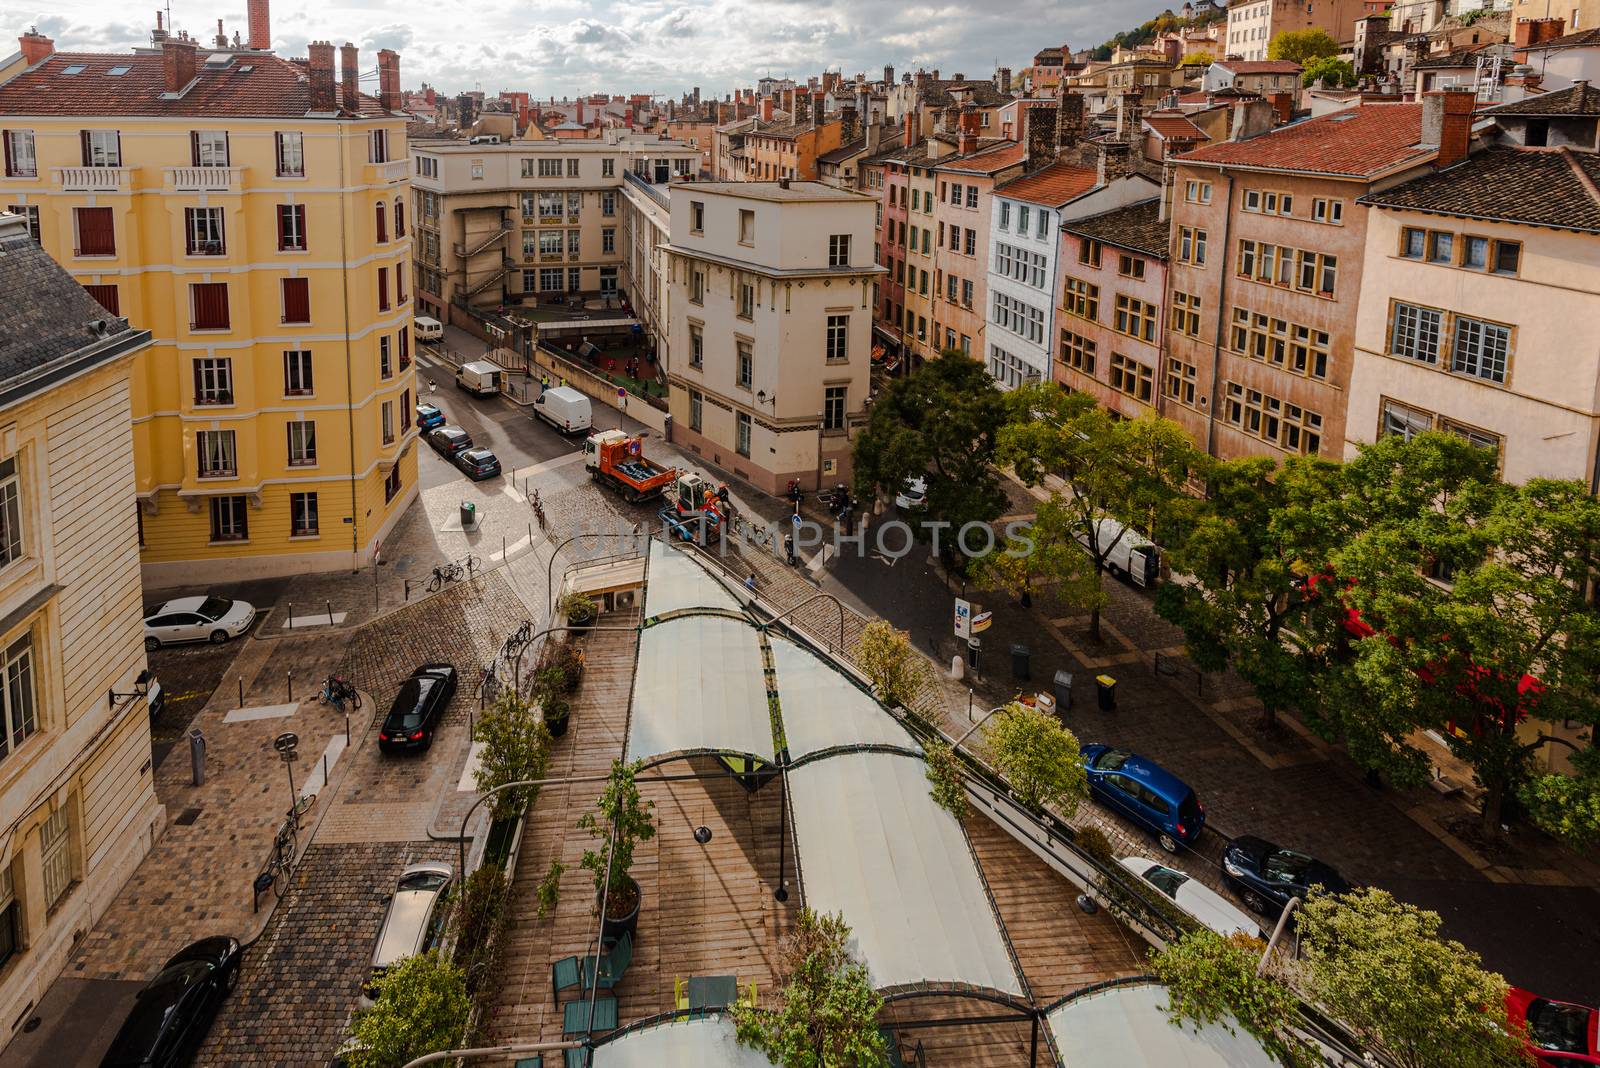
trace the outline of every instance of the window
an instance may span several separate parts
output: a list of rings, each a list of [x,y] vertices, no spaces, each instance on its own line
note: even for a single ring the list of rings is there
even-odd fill
[[[0,462],[0,566],[8,565],[21,557],[23,552],[21,507],[20,502],[20,479],[17,472],[15,457],[9,457]]]
[[[15,896],[12,872],[10,864],[0,868],[0,968],[4,966],[18,951],[21,939],[20,908]],[[3,755],[3,746],[0,746],[0,755]]]
[[[77,237],[76,256],[115,256],[116,248],[113,209],[106,207],[84,207],[73,209]]]
[[[703,427],[703,394],[697,390],[689,390],[689,403],[690,407],[689,422],[690,430],[700,432]]]
[[[974,294],[974,283],[972,280],[962,279],[962,289],[961,302],[964,307],[971,308],[973,304]]]
[[[998,227],[1002,230],[1007,230],[1009,226],[1011,204],[1007,201],[1001,200],[999,207],[999,218]]]
[[[1089,376],[1094,376],[1095,370],[1097,343],[1086,337],[1063,329],[1060,333],[1060,358],[1063,363]]]
[[[393,204],[393,217],[395,237],[399,239],[406,236],[405,207],[403,200],[397,198]]]
[[[691,231],[695,233],[703,233],[704,227],[705,206],[703,202],[690,201]]]
[[[119,290],[117,284],[89,284],[84,287],[89,294],[109,313],[113,316],[118,316],[120,312]]]
[[[1258,190],[1245,190],[1243,196],[1243,210],[1247,212],[1287,216],[1292,214],[1292,194]]]
[[[851,234],[837,234],[829,236],[828,267],[846,267],[850,266],[851,250]]]
[[[319,534],[318,515],[318,496],[316,492],[294,492],[290,494],[291,516],[291,537],[309,537]]]
[[[309,301],[309,278],[286,278],[281,280],[282,296],[282,322],[286,324],[308,324],[311,320]]]
[[[383,129],[369,131],[369,163],[381,163],[388,162],[389,158],[388,131]]]
[[[40,217],[40,208],[36,205],[21,205],[14,204],[6,206],[5,210],[13,214],[19,215],[27,220],[29,233],[36,244],[41,244]]]
[[[1029,206],[1019,204],[1017,218],[1017,234],[1025,236],[1030,228],[1030,222],[1031,210]]]
[[[996,381],[1007,388],[1015,388],[1024,382],[1038,377],[1038,373],[1031,365],[996,345],[990,344],[989,372]]]
[[[287,424],[288,448],[288,465],[293,466],[310,466],[317,463],[315,421],[304,421],[292,421]]]
[[[411,365],[410,350],[410,334],[403,328],[397,335],[397,340],[399,359],[399,367],[403,371]],[[402,426],[409,426],[409,414]],[[409,409],[409,405],[402,406]]]
[[[1118,272],[1121,276],[1142,280],[1145,276],[1146,263],[1141,259],[1125,254],[1119,254]]]
[[[1154,341],[1156,322],[1158,313],[1156,305],[1119,293],[1116,297],[1116,307],[1114,319],[1114,329],[1120,333],[1149,342]]]
[[[614,217],[616,213],[616,195],[612,192],[603,192],[600,199],[602,211],[602,215],[606,217]]]
[[[1113,389],[1142,402],[1151,402],[1153,395],[1153,369],[1145,366],[1114,351],[1110,358],[1110,383]]]
[[[569,192],[566,196],[566,210],[568,215],[572,217],[574,222],[581,211],[582,194],[578,192]]]
[[[54,908],[66,894],[74,882],[69,808],[63,803],[40,825],[41,860],[46,911]]]
[[[1520,268],[1521,243],[1511,241],[1495,241],[1494,246],[1493,271],[1497,273],[1514,275],[1518,273]]]
[[[738,288],[738,317],[745,319],[752,319],[755,305],[755,287],[752,283],[740,282]]]
[[[1184,405],[1194,406],[1196,401],[1197,385],[1197,374],[1195,366],[1173,358],[1168,358],[1166,368],[1166,391],[1168,397]]]
[[[537,194],[538,200],[538,214],[541,220],[548,222],[560,222],[565,210],[565,201],[563,195],[559,192],[541,192]]]
[[[1210,204],[1212,194],[1212,183],[1194,180],[1190,180],[1185,182],[1185,202],[1199,204]]]
[[[616,250],[616,229],[613,227],[607,227],[602,229],[602,254],[613,254]]]
[[[1462,240],[1462,255],[1461,266],[1475,270],[1483,270],[1487,267],[1490,241],[1486,238],[1466,234]]]
[[[1204,267],[1206,260],[1207,231],[1185,226],[1179,228],[1179,242],[1178,261]]]
[[[1438,428],[1443,431],[1457,435],[1477,447],[1494,451],[1498,454],[1501,448],[1502,440],[1500,435],[1465,425],[1441,416],[1438,421]]]
[[[568,158],[566,161],[566,176],[570,178],[575,178],[580,176],[580,158]]]
[[[86,130],[81,132],[82,162],[85,167],[121,167],[120,146],[120,133],[115,130]]]
[[[385,503],[392,501],[399,493],[402,486],[400,465],[396,463],[391,468],[385,479]]]
[[[1455,321],[1451,367],[1453,371],[1498,384],[1505,384],[1509,354],[1511,331],[1509,327],[1459,315]]]
[[[1062,307],[1069,314],[1093,321],[1098,319],[1099,287],[1081,280],[1069,277],[1065,280]]]
[[[963,185],[959,183],[952,183],[949,187],[949,202],[955,206],[960,206],[963,201]]]
[[[580,250],[581,230],[575,229],[566,231],[567,245],[567,251],[570,255],[575,256],[579,254]]]
[[[391,307],[388,282],[388,267],[377,267],[377,299],[379,311],[388,311]]]
[[[190,287],[191,319],[191,330],[230,330],[228,283],[191,283]]]
[[[194,359],[193,366],[195,405],[225,405],[234,403],[231,381],[231,358],[210,357]]]
[[[603,158],[601,161],[602,173],[602,177],[614,177],[614,160],[609,158]]]
[[[245,496],[228,495],[210,498],[210,512],[211,538],[212,542],[241,541],[248,537],[247,516],[247,505]]]
[[[1430,231],[1428,235],[1428,261],[1437,264],[1454,264],[1454,235],[1448,232]]]
[[[380,378],[387,379],[393,376],[393,368],[391,356],[391,338],[387,335],[379,335],[379,366]]]
[[[1399,436],[1408,441],[1417,435],[1432,429],[1432,414],[1399,403],[1385,397],[1381,402],[1378,435],[1382,437],[1389,436]]]
[[[438,178],[438,161],[435,157],[416,156],[418,176],[433,178]]]
[[[1097,268],[1101,266],[1102,246],[1099,241],[1085,238],[1080,241],[1079,256],[1079,263]]]
[[[1201,298],[1197,295],[1174,290],[1172,296],[1171,328],[1175,331],[1191,337],[1198,337],[1200,332],[1200,318]]]
[[[229,153],[228,136],[226,131],[191,131],[191,146],[192,164],[196,167],[225,167],[229,165]]]
[[[752,387],[753,375],[753,350],[750,342],[743,340],[739,340],[736,345],[737,360],[736,373],[736,384],[740,387],[748,390]]]
[[[384,204],[381,202],[375,205],[375,232],[377,244],[388,243],[388,213]]]
[[[0,759],[17,748],[38,729],[36,699],[32,666],[31,632],[14,641],[6,648],[0,666],[3,670],[5,686],[0,699],[4,705],[4,730],[0,734]]]
[[[1044,312],[1001,291],[993,294],[993,310],[991,319],[1000,327],[1037,344],[1044,344]]]
[[[199,478],[232,478],[237,476],[237,462],[235,432],[231,430],[196,431],[197,474]]]
[[[966,187],[965,196],[965,207],[972,209],[978,208],[979,189],[976,185],[970,185]]]
[[[186,251],[189,256],[223,255],[225,251],[223,209],[219,207],[185,208]]]
[[[380,406],[380,427],[382,444],[386,446],[393,444],[395,440],[394,417],[394,401],[383,401]]]
[[[1046,255],[1022,248],[1015,247],[999,241],[995,245],[995,272],[1044,291],[1047,285],[1045,271],[1048,261]]]
[[[277,209],[278,247],[280,251],[305,251],[307,247],[305,206],[301,204],[280,204]]]
[[[1342,224],[1343,201],[1338,199],[1314,198],[1312,217],[1313,221],[1335,225]]]
[[[1223,407],[1223,420],[1250,435],[1291,453],[1313,455],[1319,452],[1323,418],[1316,413],[1239,384],[1226,382]]]
[[[750,414],[740,411],[736,416],[736,451],[739,455],[747,457],[751,455],[752,421]]]
[[[1442,318],[1442,311],[1395,301],[1391,311],[1389,353],[1432,365],[1438,363]]]
[[[1402,230],[1400,255],[1405,258],[1422,259],[1426,242],[1426,232],[1420,229],[1407,227]]]
[[[705,273],[697,268],[692,268],[690,272],[690,293],[689,298],[691,302],[698,305],[704,303]]]
[[[37,177],[37,165],[34,134],[32,130],[5,130],[0,140],[4,154],[4,172],[7,177]]]
[[[753,210],[740,208],[738,216],[738,241],[742,244],[749,245],[754,243],[755,231],[755,215]]]
[[[849,314],[829,314],[826,320],[826,359],[831,362],[838,361],[847,361],[849,357],[848,344]]]
[[[848,386],[827,386],[824,392],[824,404],[822,430],[827,431],[842,431],[845,427]]]
[[[295,396],[311,395],[314,391],[312,353],[306,350],[292,350],[284,352],[284,395]]]

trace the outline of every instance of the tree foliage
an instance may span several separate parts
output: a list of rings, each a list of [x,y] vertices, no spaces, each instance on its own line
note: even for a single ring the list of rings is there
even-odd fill
[[[802,909],[784,945],[781,984],[775,995],[776,1005],[770,1008],[739,1004],[732,1009],[738,1042],[762,1051],[781,1068],[862,1068],[884,1064],[886,1049],[876,1020],[883,1003],[864,966],[852,956],[849,945],[852,932],[841,916]]]
[[[585,851],[581,865],[593,874],[596,894],[607,893],[610,900],[625,904],[631,893],[629,877],[637,842],[653,839],[656,830],[652,814],[654,803],[641,798],[635,779],[641,762],[626,764],[620,760],[613,760],[610,775],[596,805],[596,811],[583,814],[577,826],[601,841],[600,849]]]
[[[1078,739],[1054,717],[1033,707],[1013,702],[994,713],[984,728],[984,738],[990,748],[993,762],[1024,806],[1034,811],[1049,808],[1069,820],[1088,793],[1086,773],[1081,765]]]
[[[475,784],[479,792],[486,792],[508,783],[542,778],[547,770],[552,739],[542,717],[532,712],[529,705],[514,691],[504,690],[474,724],[473,739],[482,743],[479,766],[475,774]],[[496,795],[490,804],[494,819],[510,819],[524,812],[537,796],[538,787],[512,787]]]
[[[498,964],[504,931],[510,920],[508,905],[510,887],[503,868],[494,864],[485,864],[470,874],[461,887],[455,920],[456,931],[454,961],[461,968],[468,995],[485,1008],[496,992],[501,973]]]
[[[1095,614],[1107,604],[1096,563],[1078,538],[1077,514],[1059,492],[1037,506],[1035,517],[1027,527],[1015,530],[1005,544],[1000,544],[976,560],[971,579],[977,587],[1000,589],[1015,597],[1027,597],[1039,582],[1053,587],[1059,600]]]
[[[1272,38],[1268,46],[1268,58],[1306,65],[1309,61],[1319,58],[1337,56],[1340,50],[1338,43],[1325,29],[1313,28],[1281,31]]]
[[[1169,1016],[1175,1024],[1186,1020],[1198,1028],[1213,1023],[1233,1031],[1235,1022],[1256,1039],[1269,1054],[1290,1068],[1308,1068],[1317,1063],[1313,1049],[1291,1031],[1298,1018],[1298,999],[1290,987],[1275,974],[1257,975],[1258,960],[1264,948],[1261,941],[1239,933],[1227,938],[1207,928],[1195,928],[1151,955],[1152,973],[1167,987]]]
[[[1522,1052],[1522,1037],[1508,1026],[1504,1005],[1506,982],[1500,975],[1484,970],[1478,957],[1459,943],[1438,937],[1439,915],[1398,902],[1382,889],[1366,888],[1342,896],[1313,895],[1300,911],[1298,923],[1305,959],[1304,978],[1312,999],[1353,1030],[1365,1044],[1383,1053],[1403,1068],[1508,1068],[1530,1064]]]
[[[386,970],[377,980],[377,995],[373,1007],[359,1014],[353,1025],[351,1051],[348,1055],[351,1068],[397,1068],[424,1054],[458,1047],[471,1007],[463,970],[441,957],[436,949],[426,953],[406,958]]]
[[[930,783],[930,792],[933,800],[958,820],[964,820],[971,808],[966,794],[964,773],[961,761],[950,744],[938,737],[925,745],[926,776]]]
[[[1572,758],[1575,774],[1547,773],[1534,776],[1520,786],[1517,795],[1529,817],[1540,828],[1579,849],[1591,848],[1600,837],[1600,750],[1592,747],[1577,752]]]
[[[1183,60],[1183,65],[1199,65],[1208,67],[1217,60],[1213,53],[1207,50],[1199,50],[1186,55]]]
[[[864,627],[860,639],[857,658],[863,672],[872,683],[880,700],[887,706],[904,706],[914,697],[917,687],[914,653],[907,635],[885,620],[874,620]]]
[[[1322,82],[1329,87],[1342,88],[1354,87],[1358,82],[1354,66],[1350,62],[1331,56],[1322,56],[1311,59],[1305,63],[1302,78],[1303,86],[1310,87]]]

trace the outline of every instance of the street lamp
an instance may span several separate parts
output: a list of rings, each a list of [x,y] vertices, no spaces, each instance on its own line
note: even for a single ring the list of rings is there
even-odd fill
[[[131,699],[147,697],[152,676],[148,668],[140,671],[135,681],[133,693],[120,693],[112,689],[108,690],[108,707],[114,710],[119,699]]]
[[[953,744],[952,748],[957,749],[993,715],[1009,705],[1004,704],[990,709],[975,723]]]

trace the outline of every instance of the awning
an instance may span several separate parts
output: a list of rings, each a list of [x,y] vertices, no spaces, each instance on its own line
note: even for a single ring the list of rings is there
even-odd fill
[[[788,772],[800,870],[808,906],[821,912],[841,912],[850,928],[875,988],[934,982],[965,983],[1022,996],[1022,987],[961,824],[932,800],[922,758],[882,753],[852,753],[832,756]]]
[[[772,1068],[772,1063],[763,1053],[737,1043],[731,1018],[722,1016],[687,1020],[676,1020],[629,1032],[612,1041],[604,1041],[593,1049],[592,1059],[593,1068]]]
[[[651,539],[648,576],[645,601],[645,614],[648,618],[687,608],[720,608],[739,611],[742,607],[739,601],[727,587],[686,555],[685,551],[667,547],[660,540]]]
[[[850,680],[815,654],[776,634],[769,634],[785,737],[791,758],[797,759],[809,753],[836,746],[871,744],[896,745],[920,752],[920,747],[906,730],[872,698],[852,684]]]
[[[1171,1023],[1164,1007],[1167,1002],[1165,988],[1156,982],[1109,987],[1069,1001],[1049,1013],[1047,1020],[1063,1060],[1071,1068],[1272,1068],[1278,1063],[1239,1025],[1230,1030],[1216,1022],[1195,1030],[1191,1023]]]
[[[770,712],[758,633],[748,622],[717,616],[687,616],[650,626],[641,631],[626,755],[632,761],[670,753],[692,751],[727,751],[750,754],[771,761],[775,759]]]

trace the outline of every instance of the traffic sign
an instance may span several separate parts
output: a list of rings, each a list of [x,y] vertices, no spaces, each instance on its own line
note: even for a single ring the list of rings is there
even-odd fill
[[[956,598],[954,602],[954,637],[965,639],[971,637],[971,603],[962,598]]]
[[[988,630],[992,623],[992,612],[979,612],[971,617],[971,630],[974,635]]]

